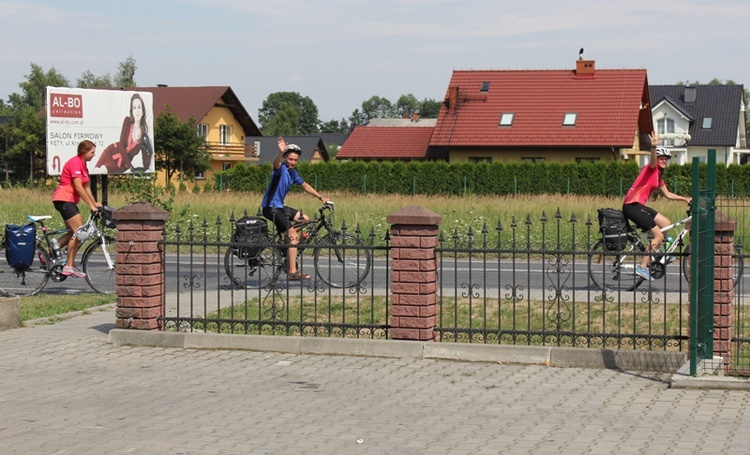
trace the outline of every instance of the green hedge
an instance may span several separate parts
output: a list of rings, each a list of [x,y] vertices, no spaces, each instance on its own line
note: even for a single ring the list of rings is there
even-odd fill
[[[639,173],[639,167],[635,162],[557,163],[450,163],[437,161],[415,162],[374,162],[348,161],[312,164],[300,163],[297,168],[305,180],[321,191],[345,191],[357,194],[412,194],[451,195],[566,194],[622,197]],[[251,166],[241,164],[215,176],[215,187],[219,190],[263,192],[267,186],[271,172],[271,165]],[[717,192],[721,194],[741,195],[750,194],[750,166],[730,165],[717,165]],[[670,190],[679,194],[690,194],[692,179],[692,165],[670,165],[665,171],[664,177]],[[705,180],[706,165],[701,165],[701,181]]]

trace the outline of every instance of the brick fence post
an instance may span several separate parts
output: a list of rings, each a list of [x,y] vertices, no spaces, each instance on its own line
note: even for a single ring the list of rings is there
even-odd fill
[[[165,223],[168,218],[168,212],[151,204],[143,202],[136,202],[114,211],[113,218],[117,224],[116,289],[117,293],[116,328],[147,330],[159,330],[163,328],[160,319],[163,315],[164,281],[163,256],[164,252],[162,243]]]
[[[423,207],[417,206],[407,206],[387,216],[386,220],[390,225],[392,263],[391,261],[391,298],[390,333],[392,339],[424,341],[432,341],[436,339],[438,281],[436,248],[438,244],[438,235],[442,217]]]
[[[725,372],[730,364],[732,346],[731,345],[734,319],[733,315],[734,303],[734,286],[733,271],[734,237],[737,224],[735,220],[724,213],[716,211],[715,216],[715,246],[714,269],[714,324],[713,347],[714,356],[722,356]]]

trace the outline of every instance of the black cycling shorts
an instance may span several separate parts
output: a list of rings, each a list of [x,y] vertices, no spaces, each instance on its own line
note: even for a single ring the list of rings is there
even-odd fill
[[[644,231],[651,231],[656,225],[655,218],[658,213],[655,209],[645,206],[639,203],[624,204],[622,210],[625,217],[630,220],[639,228]]]
[[[66,221],[71,218],[80,213],[78,206],[75,203],[62,201],[53,201],[54,206],[56,210],[60,213],[64,221]]]
[[[265,207],[261,210],[264,217],[272,221],[276,227],[277,231],[281,233],[288,231],[291,227],[294,219],[300,211],[290,207],[286,206],[282,209],[279,208]]]

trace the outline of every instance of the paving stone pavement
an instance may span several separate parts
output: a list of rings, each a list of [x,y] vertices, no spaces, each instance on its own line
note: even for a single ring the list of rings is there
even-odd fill
[[[750,395],[747,391],[671,389],[661,376],[604,370],[430,360],[277,354],[264,352],[114,346],[107,343],[107,334],[114,326],[114,311],[110,309],[59,322],[0,332],[0,454],[475,454],[522,453],[545,454],[671,453],[692,454],[748,453],[750,449]]]

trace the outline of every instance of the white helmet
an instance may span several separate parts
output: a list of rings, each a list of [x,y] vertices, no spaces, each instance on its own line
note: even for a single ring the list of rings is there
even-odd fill
[[[656,149],[656,157],[664,156],[669,159],[671,158],[671,153],[669,149],[663,146],[658,146]]]
[[[288,144],[286,149],[285,153],[292,152],[296,153],[300,155],[302,154],[302,150],[301,149],[298,145],[294,144]]]

